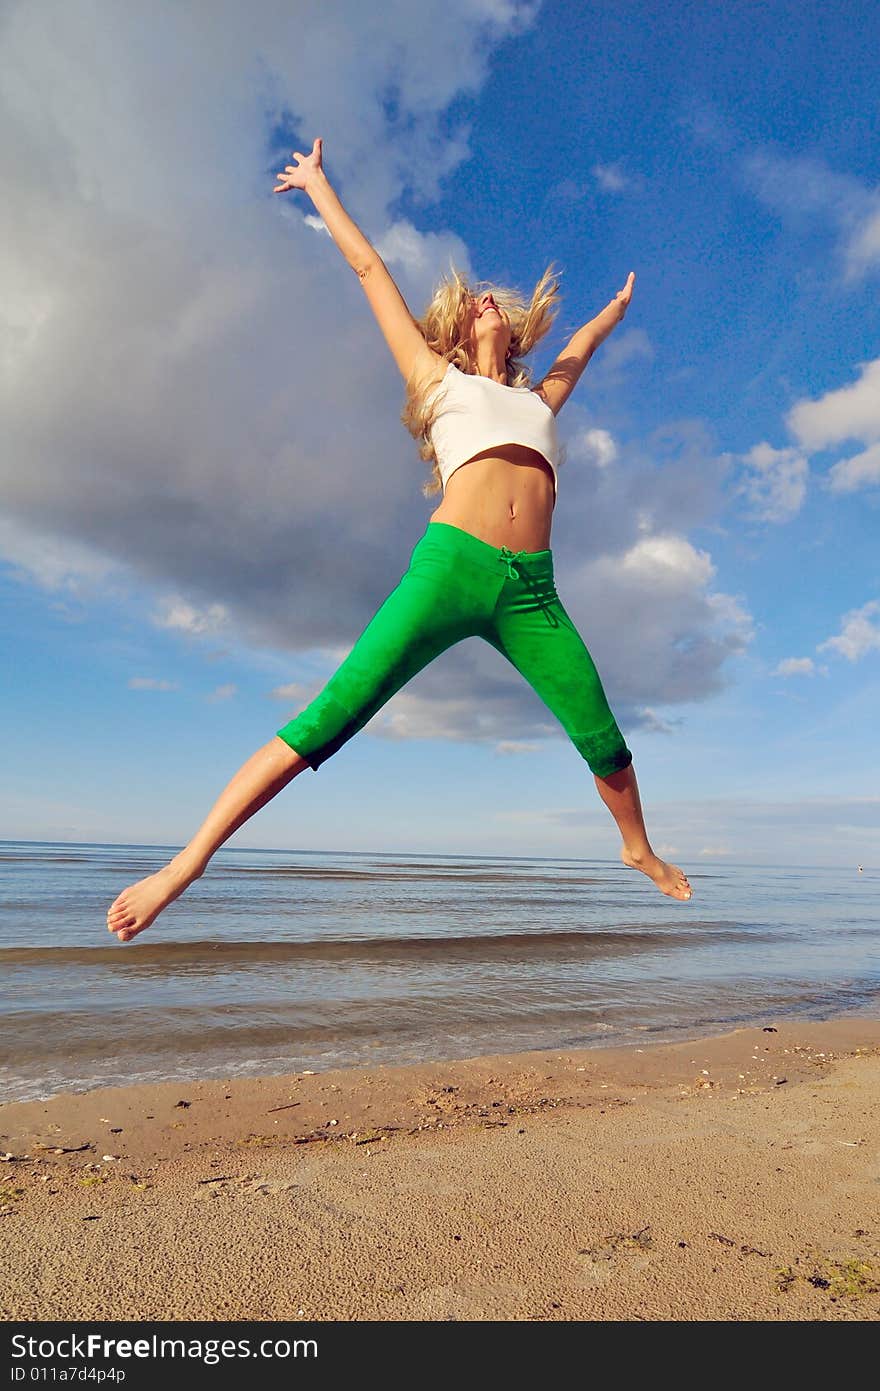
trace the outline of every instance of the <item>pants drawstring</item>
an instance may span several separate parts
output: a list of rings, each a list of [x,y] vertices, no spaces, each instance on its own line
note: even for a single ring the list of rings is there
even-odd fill
[[[516,570],[516,564],[524,559],[528,552],[522,551],[514,553],[507,547],[503,545],[497,558],[507,565],[508,577],[522,580],[534,595],[550,626],[555,628],[559,628],[559,619],[552,611],[545,598],[537,589],[527,569],[523,575]]]
[[[500,548],[499,560],[507,565],[509,578],[521,578],[515,567],[516,562],[523,560],[527,552],[522,550],[514,554],[508,547],[504,546]]]

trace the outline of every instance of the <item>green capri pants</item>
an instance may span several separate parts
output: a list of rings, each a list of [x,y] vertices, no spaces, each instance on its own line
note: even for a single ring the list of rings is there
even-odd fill
[[[556,593],[551,550],[512,553],[507,547],[497,548],[455,526],[431,521],[412,552],[408,569],[361,634],[349,654],[312,702],[276,734],[315,769],[358,732],[406,683],[444,651],[467,637],[481,636],[511,662],[549,708],[595,774],[603,778],[631,764],[632,756],[610,709],[594,662]]]

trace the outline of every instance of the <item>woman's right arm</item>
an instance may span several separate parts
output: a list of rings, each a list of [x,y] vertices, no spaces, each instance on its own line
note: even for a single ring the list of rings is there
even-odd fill
[[[428,347],[399,290],[378,253],[346,211],[323,171],[322,160],[322,140],[318,137],[309,156],[294,151],[293,158],[299,163],[287,166],[273,192],[301,189],[308,194],[338,248],[357,275],[400,371],[407,381],[423,366],[426,374],[435,369],[443,359]]]

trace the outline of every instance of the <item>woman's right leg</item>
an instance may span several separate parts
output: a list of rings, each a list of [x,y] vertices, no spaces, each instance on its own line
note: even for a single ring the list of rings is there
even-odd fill
[[[191,841],[160,871],[126,888],[111,905],[107,917],[108,929],[123,943],[131,940],[153,922],[160,912],[203,873],[213,853],[241,826],[306,767],[317,768],[370,720],[387,701],[436,656],[476,630],[474,618],[484,600],[482,588],[464,582],[444,528],[422,539],[413,550],[409,568],[361,634],[349,654],[315,699],[268,743],[257,750],[232,779]]]
[[[203,874],[212,855],[239,827],[265,805],[309,764],[276,736],[252,755],[241,767],[218,798],[205,820],[190,842],[159,871],[127,887],[114,901],[107,913],[107,928],[125,943],[148,927],[168,904],[181,895],[192,882]]]

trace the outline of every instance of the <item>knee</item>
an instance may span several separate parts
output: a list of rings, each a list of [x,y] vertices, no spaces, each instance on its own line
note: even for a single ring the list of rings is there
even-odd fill
[[[617,725],[614,723],[605,729],[587,734],[574,733],[569,736],[577,751],[586,762],[595,776],[601,778],[608,778],[617,773],[625,771],[632,763],[633,757]]]
[[[310,765],[305,757],[276,733],[273,737],[265,746],[266,751],[278,765],[281,772],[295,775]]]
[[[362,728],[372,712],[368,706],[353,714],[337,700],[326,686],[323,691],[300,713],[275,733],[277,737],[304,758],[314,771]]]

